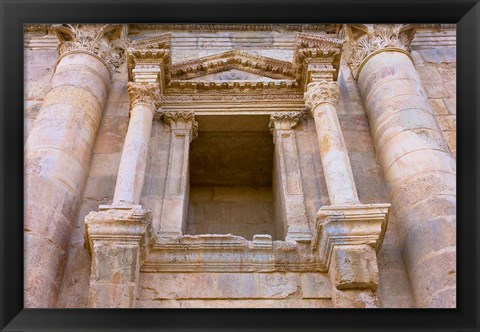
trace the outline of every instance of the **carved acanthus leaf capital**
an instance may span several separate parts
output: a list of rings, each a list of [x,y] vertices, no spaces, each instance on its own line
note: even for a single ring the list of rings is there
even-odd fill
[[[54,25],[53,29],[59,40],[58,51],[61,57],[73,52],[84,52],[89,53],[103,60],[108,69],[112,73],[114,69],[119,67],[125,60],[125,53],[127,41],[124,30],[126,26],[119,24],[62,24],[58,25]]]
[[[129,94],[130,100],[130,109],[133,109],[134,105],[142,103],[148,105],[154,112],[161,104],[161,95],[159,91],[159,83],[139,83],[129,82],[127,88]]]
[[[180,130],[187,131],[191,132],[191,140],[198,138],[198,123],[195,119],[194,112],[184,111],[178,112],[163,112],[163,116],[165,123],[169,125],[172,129],[172,131],[176,131]]]
[[[411,24],[371,24],[367,25],[359,24],[344,25],[344,32],[348,41],[349,49],[347,57],[347,61],[351,68],[353,76],[357,79],[360,72],[365,62],[377,53],[387,50],[395,50],[409,55],[410,47],[412,41],[416,30],[416,26]]]
[[[300,119],[300,112],[277,112],[270,115],[269,129],[273,134],[275,130],[289,130],[294,128],[298,123]]]
[[[306,107],[312,110],[316,107],[322,103],[329,103],[335,105],[339,102],[340,94],[338,83],[334,81],[321,81],[307,84],[307,90],[304,95]]]

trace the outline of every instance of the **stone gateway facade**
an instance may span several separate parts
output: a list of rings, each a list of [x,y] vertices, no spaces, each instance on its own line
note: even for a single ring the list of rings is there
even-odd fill
[[[57,25],[25,25],[25,268],[24,307],[86,308],[456,308],[456,182],[455,25],[368,24],[221,24],[61,24]]]

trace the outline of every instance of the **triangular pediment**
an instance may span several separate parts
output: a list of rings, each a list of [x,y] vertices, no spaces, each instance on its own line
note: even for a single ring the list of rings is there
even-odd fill
[[[219,77],[223,75],[228,80],[263,80],[267,79],[274,80],[292,80],[294,77],[292,63],[262,56],[252,54],[235,50],[233,50],[200,58],[179,63],[172,66],[172,79],[179,80],[192,80],[201,78],[202,82],[208,76],[213,80],[224,79]],[[235,75],[244,78],[234,79]]]

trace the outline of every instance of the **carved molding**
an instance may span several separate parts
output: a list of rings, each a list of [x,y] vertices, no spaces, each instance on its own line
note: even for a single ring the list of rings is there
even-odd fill
[[[173,130],[182,130],[191,131],[191,140],[197,139],[198,135],[198,122],[194,118],[194,112],[182,111],[178,112],[163,112],[163,116],[165,123],[169,125]]]
[[[274,133],[274,130],[290,130],[294,128],[298,123],[300,119],[300,112],[276,112],[272,114],[271,113],[270,118],[269,127],[271,132]]]
[[[171,44],[171,33],[165,33],[157,36],[139,39],[131,41],[127,50],[129,80],[134,81],[157,82],[162,93],[166,85],[170,80],[171,54],[170,50]]]
[[[62,24],[52,26],[54,31],[60,42],[58,46],[58,51],[61,57],[73,52],[83,52],[91,54],[101,59],[111,72],[125,61],[125,51],[127,43],[123,25],[119,24],[108,24],[104,25],[94,24]]]
[[[361,245],[365,244],[371,246],[378,252],[383,241],[384,236],[387,227],[390,204],[362,204],[360,205],[338,206],[324,206],[318,211],[315,229],[311,243],[313,251],[317,250],[320,262],[327,267],[329,266],[334,246],[357,245]]]
[[[92,252],[94,241],[114,241],[118,243],[123,243],[146,244],[145,237],[151,222],[151,211],[140,209],[110,209],[97,212],[95,211],[90,212],[85,218],[85,243],[88,250]]]
[[[201,235],[185,235],[169,239],[162,239],[153,245],[146,262],[141,268],[142,272],[271,272],[275,271],[282,272],[326,272],[325,267],[320,265],[310,251],[304,250],[294,242],[272,241],[271,236],[258,234],[254,235],[253,241],[249,241],[242,237],[229,234],[203,234]],[[242,262],[239,264],[232,264],[232,262]]]
[[[305,101],[306,106],[312,111],[316,107],[322,103],[329,103],[335,106],[338,102],[340,98],[340,92],[339,87],[337,82],[333,81],[322,81],[320,82],[308,83],[307,90],[304,95]]]
[[[180,30],[195,31],[219,31],[223,30],[236,31],[276,31],[282,29],[288,31],[324,31],[327,33],[336,33],[339,24],[130,24],[130,29],[145,30],[171,30],[176,31]]]
[[[371,24],[367,25],[359,24],[344,25],[344,33],[348,41],[349,47],[349,51],[347,57],[347,61],[352,71],[354,77],[356,80],[364,64],[374,55],[384,51],[396,51],[404,53],[410,56],[410,46],[416,31],[416,26],[411,24]]]
[[[161,105],[161,95],[159,91],[159,84],[155,83],[142,83],[128,82],[127,89],[129,94],[130,100],[130,109],[132,110],[136,104],[145,104],[154,111]]]

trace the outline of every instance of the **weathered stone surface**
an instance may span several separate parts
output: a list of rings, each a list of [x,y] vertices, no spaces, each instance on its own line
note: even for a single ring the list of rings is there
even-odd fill
[[[58,35],[64,46],[57,52],[58,37],[28,31],[25,38],[25,137],[26,143],[25,298],[26,307],[256,308],[409,307],[453,307],[455,303],[455,161],[447,158],[456,154],[456,97],[455,30],[422,29],[414,36],[414,27],[405,25],[360,26],[352,36],[364,39],[362,49],[351,62],[348,30],[334,25],[160,25],[129,25],[127,58],[122,57],[122,26],[59,25]],[[347,228],[359,246],[374,243],[379,255],[354,248],[350,263],[328,271],[311,245],[308,234],[317,227],[317,211],[337,202],[332,187],[344,188],[347,183],[362,204],[392,202],[387,231],[362,224]],[[126,242],[122,227],[111,228],[107,236],[85,241],[85,217],[101,206],[100,216],[113,201],[116,187],[124,193],[132,193],[138,205],[152,212],[152,228],[147,231],[148,247]],[[153,119],[137,122],[129,97],[128,82],[153,82],[158,79],[162,107],[150,106]],[[306,84],[328,80],[338,81],[338,103],[324,92],[315,97],[323,114],[332,115],[318,130],[319,117],[308,115],[304,109]],[[119,173],[122,152],[131,171]],[[139,124],[130,144],[126,144],[127,131]],[[117,186],[122,173],[132,180],[127,186]],[[344,153],[329,159],[320,154],[322,150]],[[341,291],[330,281],[336,269]],[[110,39],[113,53],[102,53]],[[348,181],[334,173],[342,167]],[[423,158],[435,149],[435,158]],[[107,33],[100,42],[96,33]],[[375,258],[378,265],[364,265]],[[272,114],[277,122],[268,127]],[[399,49],[383,51],[384,45]],[[85,43],[74,43],[85,36]],[[278,130],[274,137],[268,129]]]
[[[455,276],[448,273],[449,266],[454,262],[455,240],[445,234],[454,229],[456,209],[455,186],[456,163],[442,135],[441,128],[450,129],[453,123],[452,119],[429,116],[428,113],[435,114],[430,109],[428,98],[450,98],[456,93],[448,83],[441,82],[440,71],[423,68],[416,72],[410,58],[399,50],[394,57],[384,51],[369,59],[359,75],[359,87],[365,103],[378,155],[381,162],[397,219],[397,226],[409,277],[417,306],[430,307],[429,298],[448,287],[455,288]],[[441,250],[453,251],[446,264],[434,259],[429,260],[430,275],[423,269],[428,255]],[[420,51],[425,62],[443,63],[449,53]],[[425,110],[419,121],[412,117],[404,117],[401,113],[411,113],[416,107]],[[399,79],[399,74],[388,74],[383,78],[378,79],[378,74],[394,67],[396,72],[402,72],[405,78]],[[450,307],[455,307],[455,297],[444,301],[434,302]],[[449,226],[442,230],[438,223],[442,220],[449,220]],[[415,99],[421,107],[410,105]],[[437,276],[452,276],[443,278],[440,283]],[[443,235],[434,237],[436,230]],[[440,128],[435,122],[441,122]],[[420,80],[419,72],[424,84]],[[434,244],[432,238],[436,239]]]

